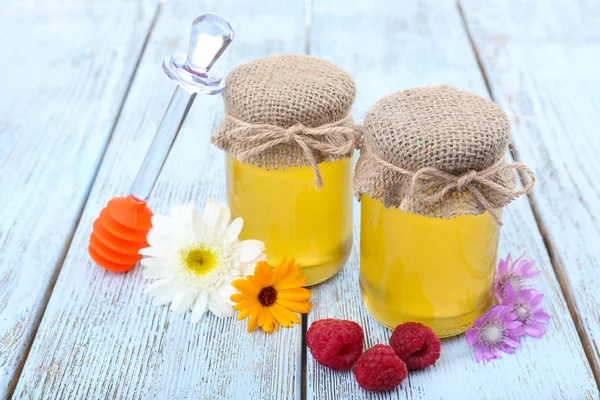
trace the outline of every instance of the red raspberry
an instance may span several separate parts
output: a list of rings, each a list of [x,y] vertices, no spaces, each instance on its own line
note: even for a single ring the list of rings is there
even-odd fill
[[[321,364],[335,370],[342,370],[351,368],[356,362],[362,353],[363,348],[364,336],[362,328],[356,323],[351,321],[332,319],[323,319],[312,323],[306,334],[307,345],[315,359]]]
[[[406,365],[395,353],[391,346],[378,344],[365,352],[359,359],[354,369],[356,379],[360,386],[367,390],[374,391],[384,391],[389,390],[397,386],[407,377],[408,373]]]
[[[396,327],[390,339],[390,345],[394,350],[398,357],[402,359],[410,370],[422,369],[435,364],[440,356],[440,341],[430,328],[420,323],[412,322],[407,322]]]

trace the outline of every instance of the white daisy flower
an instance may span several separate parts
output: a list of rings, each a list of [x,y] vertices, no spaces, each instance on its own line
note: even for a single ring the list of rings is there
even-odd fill
[[[265,259],[263,242],[255,240],[238,240],[244,221],[239,217],[230,223],[231,215],[229,207],[219,204],[216,200],[210,199],[206,203],[203,215],[191,204],[172,207],[170,218],[156,213],[152,218],[152,227],[147,236],[148,247],[142,249],[138,252],[146,257],[140,261],[144,268],[144,278],[156,280],[144,290],[154,296],[153,303],[157,306],[171,303],[171,310],[179,314],[191,309],[191,323],[197,323],[208,309],[218,317],[232,316],[234,311],[229,296],[237,291],[230,285],[233,280],[244,278],[252,273],[257,262]]]

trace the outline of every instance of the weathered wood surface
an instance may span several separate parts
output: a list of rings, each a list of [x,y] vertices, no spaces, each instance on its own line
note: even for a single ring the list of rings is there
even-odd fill
[[[497,1],[477,1],[465,1],[463,8],[469,30],[472,35],[490,85],[493,97],[508,114],[513,124],[514,140],[519,158],[526,161],[537,173],[538,178],[532,198],[540,229],[548,244],[553,265],[575,319],[598,382],[600,378],[600,255],[597,248],[600,241],[600,156],[600,4],[596,2],[556,0],[547,2]]]
[[[309,353],[307,361],[307,399],[395,399],[399,398],[414,399],[508,399],[547,399],[554,398],[577,399],[598,398],[598,390],[572,320],[557,282],[542,238],[538,230],[528,200],[523,198],[507,207],[499,254],[526,252],[529,257],[536,259],[543,274],[532,283],[545,294],[544,307],[553,317],[547,334],[540,340],[526,338],[515,356],[506,356],[501,360],[479,364],[473,359],[473,352],[463,336],[443,341],[442,356],[434,368],[410,374],[408,380],[399,388],[383,394],[372,394],[361,390],[350,372],[338,373],[318,365]],[[370,106],[381,97],[397,90],[423,85],[446,83],[489,97],[455,1],[405,1],[400,8],[398,2],[382,0],[354,3],[352,7],[345,7],[345,1],[314,0],[312,8],[310,47],[312,54],[332,61],[348,70],[356,79],[359,96],[355,106],[355,118],[361,120]],[[308,317],[309,323],[318,319],[330,317],[355,320],[364,328],[367,348],[379,343],[388,343],[391,331],[381,326],[368,314],[361,301],[358,283],[359,265],[359,229],[357,204],[354,249],[351,259],[338,276],[314,289],[315,306]],[[515,136],[527,135],[527,130],[515,130]],[[496,15],[491,7],[488,15]],[[522,157],[527,164],[530,158]]]
[[[246,323],[207,315],[201,323],[195,325],[164,307],[152,307],[150,296],[142,293],[146,285],[139,267],[124,275],[105,272],[90,261],[86,249],[93,220],[110,197],[126,193],[141,163],[175,87],[162,73],[161,62],[165,56],[178,49],[186,49],[191,20],[200,13],[213,10],[227,16],[236,30],[236,39],[219,65],[225,70],[253,58],[274,53],[290,52],[301,53],[305,50],[304,3],[255,0],[230,2],[212,1],[197,2],[175,0],[164,3],[150,38],[79,225],[59,276],[15,393],[16,398],[147,398],[246,399],[273,398],[290,399],[299,396],[300,376],[298,366],[302,330],[300,326],[270,336],[260,332],[246,334]],[[152,195],[150,205],[155,212],[168,212],[171,206],[192,201],[201,207],[209,196],[225,202],[223,153],[209,143],[209,137],[222,117],[222,98],[199,95],[189,115]]]
[[[538,172],[534,209],[545,234],[542,238],[528,200],[522,198],[506,209],[500,254],[527,252],[544,272],[533,284],[546,294],[545,309],[553,316],[547,336],[540,340],[526,338],[517,355],[478,365],[463,337],[443,341],[442,356],[435,368],[412,374],[402,387],[386,394],[370,394],[359,388],[350,372],[334,373],[316,364],[309,353],[306,360],[306,380],[302,382],[302,330],[299,326],[270,336],[261,333],[245,334],[245,323],[208,317],[196,326],[165,308],[153,308],[139,268],[123,276],[106,272],[91,263],[86,250],[92,221],[111,196],[127,193],[175,86],[160,72],[161,59],[173,50],[186,48],[190,19],[206,10],[225,14],[236,29],[237,37],[220,66],[226,70],[247,60],[274,53],[308,51],[346,68],[357,80],[358,96],[354,109],[357,121],[377,99],[394,91],[414,86],[447,83],[490,97],[455,1],[413,0],[400,3],[387,0],[352,2],[317,0],[283,2],[278,0],[206,1],[172,0],[163,4],[55,286],[51,288],[115,119],[156,8],[150,0],[138,5],[112,1],[98,5],[53,0],[46,4],[12,4],[0,17],[0,37],[12,37],[16,29],[44,54],[46,68],[39,73],[35,64],[21,63],[15,73],[6,62],[0,65],[0,84],[14,94],[0,98],[0,111],[11,112],[0,124],[0,397],[14,384],[47,299],[51,297],[15,391],[15,398],[163,398],[240,399],[301,398],[303,383],[307,399],[372,398],[598,399],[598,387],[552,268],[551,259],[581,330],[589,357],[597,363],[599,349],[592,347],[600,331],[597,270],[592,245],[599,241],[595,216],[598,138],[589,127],[598,121],[599,73],[591,61],[598,59],[598,10],[587,3],[543,2],[521,8],[528,3],[466,1],[463,7],[492,88],[492,95],[511,116],[517,155]],[[207,141],[222,115],[221,98],[199,95],[152,196],[151,208],[166,213],[171,205],[194,201],[200,208],[209,196],[225,201],[222,154]],[[363,308],[358,288],[359,207],[355,209],[355,247],[351,260],[337,277],[313,289],[314,308],[307,320],[329,317],[354,319],[366,329],[367,347],[386,342],[391,332],[378,324]],[[19,41],[1,41],[3,54],[31,54]],[[34,95],[20,95],[24,81],[48,89]],[[35,16],[42,27],[30,30],[23,21]],[[51,32],[59,32],[59,45],[53,42]],[[14,10],[23,11],[25,17],[15,18]],[[35,198],[34,208],[23,202]]]
[[[67,250],[108,140],[126,94],[158,5],[154,0],[112,0],[97,2],[56,0],[52,1],[3,1],[0,9],[0,226],[0,398],[5,398],[14,387],[63,259]]]

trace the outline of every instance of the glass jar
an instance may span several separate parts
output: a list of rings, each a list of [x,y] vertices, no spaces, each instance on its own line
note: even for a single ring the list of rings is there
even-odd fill
[[[448,337],[463,333],[491,306],[502,209],[513,200],[531,189],[534,179],[532,171],[521,163],[506,163],[505,157],[510,137],[510,124],[504,112],[496,105],[482,97],[444,85],[404,90],[385,97],[371,108],[365,117],[361,150],[354,178],[354,191],[361,204],[361,222],[360,290],[366,308],[379,322],[392,329],[403,322],[419,322],[432,328],[439,337]],[[522,190],[516,188],[517,178],[514,170],[524,171],[531,178]]]
[[[358,141],[359,132],[352,119],[351,108],[356,92],[353,79],[349,74],[330,62],[312,56],[284,54],[260,58],[238,66],[229,73],[223,94],[225,117],[211,141],[226,152],[226,178],[228,202],[234,217],[243,217],[244,223],[240,238],[264,241],[268,262],[273,265],[282,257],[294,258],[300,263],[308,285],[314,285],[335,275],[348,259],[352,244],[352,156]]]
[[[499,236],[499,227],[489,213],[478,215],[464,215],[449,219],[431,218],[401,211],[394,207],[387,208],[378,200],[363,194],[361,202],[361,216],[360,289],[365,306],[380,323],[392,329],[402,323],[410,321],[422,323],[432,328],[438,337],[448,337],[462,333],[489,308],[492,302],[491,288],[493,283]]]
[[[303,275],[308,276],[308,285],[313,285],[326,280],[335,275],[348,259],[352,245],[352,196],[351,187],[352,165],[351,159],[346,158],[332,162],[319,163],[319,168],[323,181],[323,187],[319,190],[315,185],[314,173],[312,167],[292,167],[281,170],[268,170],[241,162],[226,154],[226,176],[228,201],[234,217],[243,216],[244,224],[240,239],[258,239],[264,242],[268,261],[272,265],[283,256],[295,257],[301,265]]]

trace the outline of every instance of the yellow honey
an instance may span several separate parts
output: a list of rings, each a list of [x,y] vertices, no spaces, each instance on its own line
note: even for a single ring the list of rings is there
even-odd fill
[[[302,273],[308,277],[308,285],[314,285],[335,275],[344,264],[350,254],[352,242],[352,206],[353,200],[351,183],[352,163],[350,158],[318,164],[323,180],[323,187],[319,190],[315,184],[314,170],[310,166],[300,167],[291,167],[281,170],[269,170],[240,162],[227,154],[226,159],[226,175],[228,200],[233,216],[244,218],[244,225],[240,238],[260,240],[264,242],[268,261],[272,265],[282,257],[295,257],[302,266]]]
[[[474,320],[484,314],[492,302],[492,287],[499,234],[499,228],[489,214],[459,216],[451,219],[435,218],[403,212],[394,207],[386,208],[380,201],[363,194],[361,204],[360,286],[364,304],[372,315],[381,323],[391,328],[408,321],[420,322],[432,328],[439,337],[448,337],[462,333],[473,324]]]

